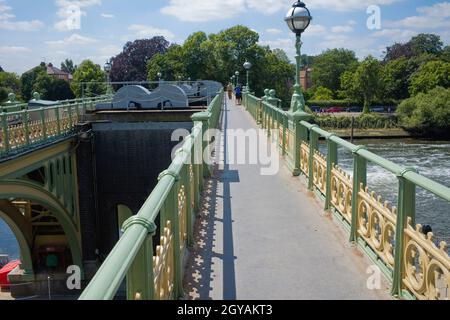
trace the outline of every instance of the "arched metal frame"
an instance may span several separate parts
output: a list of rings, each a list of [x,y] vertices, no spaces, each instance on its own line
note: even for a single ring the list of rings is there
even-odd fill
[[[19,180],[4,180],[0,182],[0,200],[20,199],[31,200],[49,209],[60,224],[67,238],[71,253],[73,263],[83,269],[81,245],[79,230],[71,218],[71,216],[62,203],[54,195],[37,184]],[[25,235],[21,232],[14,232],[18,239]],[[19,245],[23,245],[23,239],[20,239]],[[11,227],[16,228],[15,222]],[[25,268],[29,268],[28,264]],[[9,222],[13,221],[12,218]]]

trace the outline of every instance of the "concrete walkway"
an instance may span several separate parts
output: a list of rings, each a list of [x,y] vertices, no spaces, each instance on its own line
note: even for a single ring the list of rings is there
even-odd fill
[[[387,284],[383,281],[381,290],[369,290],[366,285],[369,275],[365,273],[371,263],[359,250],[348,243],[348,236],[337,222],[333,221],[330,215],[323,212],[323,205],[307,189],[301,178],[294,178],[281,159],[278,175],[264,176],[260,174],[261,165],[233,165],[228,162],[228,143],[226,135],[222,139],[216,157],[220,160],[203,196],[203,209],[196,225],[196,245],[190,255],[185,280],[185,289],[191,299],[237,300],[258,299],[268,300],[339,299],[389,299]],[[236,106],[234,101],[227,101],[223,116],[223,130],[257,128],[255,122],[242,106]]]

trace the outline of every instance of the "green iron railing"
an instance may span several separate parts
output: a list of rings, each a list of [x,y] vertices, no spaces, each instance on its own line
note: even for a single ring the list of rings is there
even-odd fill
[[[392,292],[393,296],[421,299],[450,299],[450,260],[445,242],[435,244],[432,233],[423,234],[421,226],[415,224],[416,187],[420,187],[447,201],[450,201],[450,189],[417,173],[414,168],[405,168],[368,151],[364,146],[357,146],[311,124],[297,114],[283,111],[275,103],[271,102],[266,91],[266,96],[260,99],[250,94],[245,94],[244,105],[257,122],[267,131],[268,136],[278,141],[281,153],[285,156],[288,166],[296,176],[301,174],[306,177],[309,189],[318,193],[324,200],[326,210],[331,210],[349,231],[351,241],[357,243],[373,260],[392,283]],[[392,207],[370,191],[367,181],[367,166],[368,162],[380,166],[397,177],[399,186],[397,207]],[[353,154],[353,173],[350,175],[338,166],[338,145]],[[319,138],[325,139],[327,147],[326,156],[319,152],[318,146]]]
[[[169,168],[160,175],[158,183],[138,213],[124,223],[123,228],[124,232],[120,239],[80,297],[81,300],[110,300],[115,297],[119,288],[126,278],[127,298],[131,300],[158,300],[177,299],[183,297],[182,279],[183,275],[183,260],[187,247],[193,244],[193,225],[195,213],[199,211],[200,199],[200,194],[203,188],[204,179],[209,176],[210,165],[204,161],[203,152],[212,139],[207,133],[209,128],[214,128],[218,125],[223,103],[223,90],[213,100],[206,111],[196,114],[192,117],[194,124],[191,135],[186,137],[182,147],[178,150],[174,159]]]
[[[50,107],[34,109],[29,109],[27,104],[10,105],[2,107],[3,112],[0,115],[1,122],[0,143],[0,158],[2,158],[28,150],[38,145],[45,144],[63,137],[73,132],[81,117],[85,115],[88,110],[94,110],[97,103],[110,101],[112,99],[108,96],[101,97],[61,101],[58,105]]]

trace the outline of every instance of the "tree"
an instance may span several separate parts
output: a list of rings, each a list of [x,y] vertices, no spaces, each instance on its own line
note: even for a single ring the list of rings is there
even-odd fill
[[[365,60],[361,62],[354,73],[350,72],[344,73],[341,78],[342,86],[348,98],[360,101],[364,101],[364,113],[370,113],[370,105],[380,92],[382,83],[380,78],[381,74],[381,66],[380,62],[371,56],[368,56]]]
[[[416,96],[403,101],[398,108],[397,113],[401,125],[406,129],[418,135],[433,136],[437,136],[440,138],[446,138],[450,137],[450,89],[446,89],[441,87],[437,87],[426,93],[420,93]]]
[[[35,83],[34,82],[33,91],[40,93],[42,99],[53,101],[71,99],[73,99],[75,96],[73,92],[70,87],[69,83],[61,79],[58,79],[49,75],[43,73],[38,76]]]
[[[312,100],[317,101],[328,101],[333,99],[333,93],[330,89],[323,87],[317,87],[312,98]]]
[[[383,60],[384,63],[401,58],[405,58],[408,59],[414,56],[413,51],[411,47],[411,44],[409,42],[405,44],[400,43],[396,43],[386,48],[385,55],[384,59]]]
[[[4,72],[4,70],[0,65],[0,72]]]
[[[443,50],[441,54],[441,58],[443,61],[450,62],[450,46],[446,46]]]
[[[384,67],[382,73],[382,79],[384,92],[384,96],[389,99],[400,100],[405,99],[409,97],[409,83],[411,75],[415,70],[415,68],[411,68],[411,64],[409,62],[405,57],[401,57],[401,58],[394,60],[388,62]]]
[[[38,76],[42,74],[46,74],[46,68],[45,63],[41,63],[40,65],[22,74],[20,81],[21,81],[21,88],[22,96],[25,101],[29,101],[32,97],[33,89],[35,83]]]
[[[112,67],[110,74],[111,81],[145,81],[147,78],[147,64],[149,60],[157,54],[162,54],[166,52],[169,47],[169,42],[163,37],[158,36],[150,39],[136,40],[133,42],[127,42],[124,47],[121,53],[111,59]]]
[[[328,50],[319,55],[314,58],[314,68],[312,75],[313,85],[317,87],[321,86],[329,89],[336,94],[341,89],[340,80],[342,74],[347,71],[354,71],[358,62],[354,52],[346,49],[331,49],[333,50]]]
[[[105,83],[106,79],[106,75],[102,69],[99,65],[95,64],[90,60],[84,60],[78,67],[73,76],[73,81],[71,87],[77,98],[83,97],[91,97],[105,94],[106,90],[106,86]]]
[[[429,54],[440,54],[443,49],[443,43],[439,35],[433,34],[419,34],[411,39],[409,42],[412,52],[414,56],[418,56],[426,53]]]
[[[193,80],[202,79],[215,80],[225,84],[230,81],[230,77],[237,71],[241,72],[240,82],[245,83],[246,71],[242,66],[247,59],[253,66],[250,72],[251,89],[260,97],[266,88],[275,89],[279,98],[286,102],[290,101],[292,83],[295,73],[295,68],[289,61],[285,53],[281,50],[272,50],[268,47],[258,45],[259,34],[243,26],[237,26],[214,34],[207,35],[202,32],[197,32],[189,36],[183,45],[173,45],[163,54],[156,54],[148,63],[148,80],[154,81],[158,79],[157,74],[161,72],[165,80],[176,80],[179,74],[185,79],[189,77]]]
[[[18,96],[21,92],[21,85],[19,77],[14,73],[12,73],[1,71],[0,74],[0,87],[2,88],[6,88],[10,91],[9,93],[13,92]]]
[[[412,76],[411,83],[409,89],[412,96],[416,95],[419,93],[425,93],[429,91],[438,86],[446,88],[450,87],[450,63],[443,61],[430,61],[420,67],[418,71]]]
[[[273,52],[280,61],[287,63],[291,63],[291,62],[288,56],[284,50],[282,49],[277,48],[272,50]]]
[[[65,61],[61,63],[61,70],[68,73],[72,74],[76,71],[77,67],[71,59],[65,59]]]

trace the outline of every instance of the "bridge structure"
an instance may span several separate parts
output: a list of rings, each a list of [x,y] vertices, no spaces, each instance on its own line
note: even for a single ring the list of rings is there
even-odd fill
[[[236,105],[234,100],[227,100],[221,90],[206,108],[193,113],[191,131],[184,138],[167,169],[161,172],[156,184],[140,209],[128,215],[121,228],[121,234],[92,278],[86,277],[87,284],[80,296],[82,300],[118,298],[125,282],[125,296],[129,300],[208,299],[297,299],[302,298],[387,299],[391,297],[414,299],[449,299],[450,261],[446,242],[435,243],[432,233],[424,234],[422,227],[415,222],[416,188],[422,188],[445,200],[450,202],[450,189],[419,174],[412,168],[405,168],[372,153],[363,146],[357,146],[310,123],[303,113],[283,111],[273,91],[266,90],[264,97],[259,98],[245,91],[243,106]],[[84,249],[79,197],[77,147],[78,128],[84,124],[87,110],[104,101],[100,99],[67,102],[54,107],[32,110],[11,110],[2,114],[2,131],[0,135],[0,217],[10,226],[20,245],[22,263],[18,276],[24,281],[34,281],[39,271],[40,253],[36,248],[59,245],[65,248],[64,258],[83,269]],[[265,178],[259,174],[260,165],[237,165],[229,162],[230,151],[227,132],[232,129],[261,129],[267,144],[275,145],[282,166],[278,172]],[[398,202],[394,208],[374,193],[367,182],[367,163],[381,166],[398,178]],[[374,291],[368,286],[366,270],[375,267],[383,274],[381,287]],[[353,172],[346,172],[339,165],[339,153],[344,150],[353,154]],[[319,152],[319,140],[325,141],[326,152]]]

